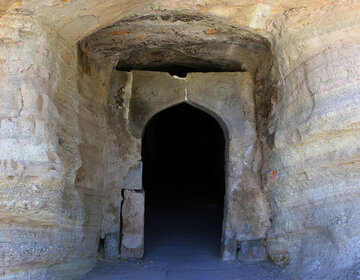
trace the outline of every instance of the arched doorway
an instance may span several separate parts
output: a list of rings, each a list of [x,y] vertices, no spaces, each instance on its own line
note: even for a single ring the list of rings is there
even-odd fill
[[[141,145],[146,130],[151,127],[152,120],[163,113],[176,109],[178,104],[185,103],[197,112],[213,117],[221,127],[226,140],[225,155],[225,186],[221,258],[227,261],[242,257],[241,251],[258,242],[264,250],[263,240],[270,225],[270,211],[267,199],[261,188],[262,178],[261,174],[262,160],[260,143],[257,139],[254,97],[253,79],[250,73],[190,73],[184,78],[174,77],[167,73],[147,71],[139,71],[123,72],[119,71],[113,75],[114,86],[109,96],[108,104],[111,110],[111,118],[108,141],[105,146],[104,154],[107,161],[106,166],[108,171],[104,188],[104,200],[102,232],[104,239],[105,254],[107,258],[117,258],[118,253],[122,259],[142,258],[144,253],[144,229],[148,230],[148,226],[144,227],[145,199],[151,197],[147,181],[143,182],[143,159],[146,178],[148,164],[145,151],[141,157],[142,150],[147,144]],[[192,153],[187,163],[180,168],[182,176],[190,174],[189,162],[194,161]],[[181,123],[187,124],[187,128],[195,122],[196,117],[185,120],[186,113],[182,113]],[[190,142],[194,144],[194,140],[187,141],[183,140],[177,147],[183,147]],[[203,165],[196,164],[191,170],[200,170]],[[163,170],[172,164],[170,159]],[[208,194],[209,188],[199,194]],[[152,152],[156,151],[152,145]],[[207,172],[210,177],[213,173]],[[147,217],[147,222],[152,221]],[[203,127],[202,123],[197,127]],[[184,172],[183,166],[187,166]],[[164,135],[163,131],[159,134]]]
[[[145,192],[145,256],[155,257],[160,255],[164,257],[171,255],[181,257],[194,257],[216,255],[220,254],[225,187],[225,138],[221,127],[213,117],[199,109],[185,103],[180,104],[164,110],[154,116],[147,125],[142,140],[143,184]]]

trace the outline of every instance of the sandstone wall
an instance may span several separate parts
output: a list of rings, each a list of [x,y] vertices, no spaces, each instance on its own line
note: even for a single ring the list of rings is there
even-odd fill
[[[74,0],[70,1],[66,0],[49,0],[45,1],[33,0],[3,0],[0,4],[0,17],[17,9],[30,12],[43,19],[50,27],[59,32],[66,41],[70,44],[74,44],[86,36],[96,31],[112,24],[122,18],[127,16],[136,14],[143,15],[151,11],[158,13],[165,10],[175,14],[183,14],[206,15],[217,18],[235,26],[242,26],[248,29],[252,29],[261,34],[267,34],[266,26],[277,16],[291,9],[305,6],[315,1],[311,0],[280,0],[276,1],[260,0],[244,0],[240,2],[232,0],[206,0],[188,1],[174,0],[170,1],[166,0],[140,0],[136,1],[128,0]],[[314,2],[330,3],[334,2],[334,0],[322,0]]]
[[[272,211],[272,227],[268,234],[268,251],[275,264],[286,265],[307,279],[314,277],[318,279],[339,277],[339,271],[350,268],[359,261],[360,231],[360,195],[359,191],[360,177],[360,62],[359,20],[360,6],[356,1],[335,1],[327,6],[316,3],[306,8],[292,10],[280,17],[273,23],[274,45],[274,53],[277,60],[279,87],[278,95],[273,98],[272,120],[269,129],[274,138],[268,142],[273,144],[265,155],[266,163],[264,167],[265,187],[269,195]]]
[[[103,83],[100,71],[96,68],[95,77],[90,78],[80,75],[77,65],[77,53],[75,48],[66,45],[58,34],[39,22],[36,18],[28,14],[4,15],[0,20],[0,85],[0,189],[1,195],[0,210],[1,275],[7,279],[64,279],[82,274],[90,269],[95,259],[100,231],[101,208],[102,168],[102,142],[104,119],[101,90]]]
[[[359,212],[360,96],[359,23],[360,5],[357,0],[289,1],[271,1],[249,0],[241,4],[230,1],[157,1],[148,6],[149,1],[85,1],[81,0],[67,1],[5,0],[0,5],[0,250],[0,267],[3,278],[37,279],[74,277],[90,269],[95,259],[100,233],[105,239],[107,257],[118,257],[122,199],[121,189],[141,190],[139,177],[141,173],[139,128],[135,137],[126,121],[130,114],[131,82],[132,74],[112,72],[117,52],[110,48],[96,59],[87,56],[87,45],[74,47],[79,39],[126,16],[161,12],[171,14],[176,20],[178,11],[183,17],[203,15],[215,28],[196,31],[193,43],[204,36],[210,41],[217,37],[229,43],[227,29],[216,29],[220,24],[234,26],[234,32],[250,34],[241,44],[245,58],[236,57],[254,75],[256,91],[257,137],[265,135],[263,151],[264,162],[262,182],[254,176],[249,183],[253,187],[244,192],[237,188],[230,197],[233,202],[242,206],[232,210],[231,229],[235,241],[263,237],[268,226],[266,199],[257,187],[261,184],[270,200],[272,212],[272,226],[267,235],[268,253],[274,262],[300,274],[304,278],[345,277],[342,271],[359,263]],[[250,150],[234,150],[235,159],[259,160],[261,154],[255,134],[250,133],[246,139],[232,141],[236,148],[243,145]],[[264,43],[265,48],[249,48],[249,39],[257,37],[264,41],[262,35],[270,41],[274,63],[271,76],[267,76],[272,61],[263,52],[264,61],[252,59],[260,49],[268,52],[268,45]],[[240,169],[245,168],[238,181],[231,181],[239,186],[244,177],[259,174],[260,164],[244,167],[245,163],[238,161],[228,173],[229,177],[238,176]],[[253,227],[258,234],[243,236],[246,221],[256,221]],[[141,45],[145,46],[151,36],[133,33]],[[174,32],[169,26],[168,33],[180,40],[189,40]],[[241,205],[241,198],[255,194],[256,198]],[[248,129],[254,130],[254,116],[249,114]],[[125,40],[122,32],[106,40]],[[271,108],[271,121],[267,122],[267,113]],[[170,38],[162,33],[160,37],[165,42]],[[234,55],[230,47],[225,54]]]
[[[132,74],[125,72],[113,71],[111,74],[111,84],[107,101],[107,130],[104,151],[104,164],[105,168],[104,183],[103,216],[101,229],[105,240],[105,257],[109,259],[117,259],[119,253],[121,229],[121,209],[123,201],[123,190],[142,190],[141,139],[132,136],[129,130],[127,121],[132,87]]]

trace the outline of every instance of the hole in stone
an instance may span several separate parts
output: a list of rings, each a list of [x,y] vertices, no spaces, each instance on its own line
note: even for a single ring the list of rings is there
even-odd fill
[[[165,110],[154,116],[147,125],[142,142],[143,178],[143,184],[145,191],[145,258],[158,259],[169,258],[176,261],[187,257],[189,261],[198,261],[202,258],[219,257],[221,239],[225,186],[225,174],[224,170],[225,158],[225,141],[222,129],[216,120],[208,114],[187,104],[183,103]]]

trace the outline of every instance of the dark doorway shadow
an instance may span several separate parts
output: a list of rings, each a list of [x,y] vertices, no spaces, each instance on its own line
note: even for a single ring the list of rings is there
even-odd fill
[[[142,142],[143,178],[143,184],[145,191],[145,258],[158,259],[165,259],[170,258],[175,261],[179,259],[191,261],[218,257],[220,252],[225,186],[225,173],[224,169],[225,159],[225,139],[222,129],[216,120],[208,114],[190,105],[183,103],[160,112],[152,118],[146,127]]]

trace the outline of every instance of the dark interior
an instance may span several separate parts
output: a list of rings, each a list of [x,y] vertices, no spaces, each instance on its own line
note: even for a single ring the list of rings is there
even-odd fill
[[[147,125],[142,142],[143,178],[146,199],[145,206],[145,257],[153,254],[162,250],[180,250],[179,254],[189,256],[197,254],[195,249],[202,254],[219,255],[221,239],[225,184],[224,163],[225,141],[222,129],[216,120],[208,114],[190,105],[184,103],[165,110],[155,115]]]
[[[205,73],[210,72],[245,72],[246,69],[237,65],[233,66],[227,65],[216,65],[204,62],[200,65],[182,64],[177,64],[171,63],[152,66],[145,66],[141,65],[135,66],[131,64],[122,63],[115,68],[120,71],[142,70],[147,71],[167,72],[171,75],[175,75],[179,77],[186,77],[188,73],[197,72]]]

